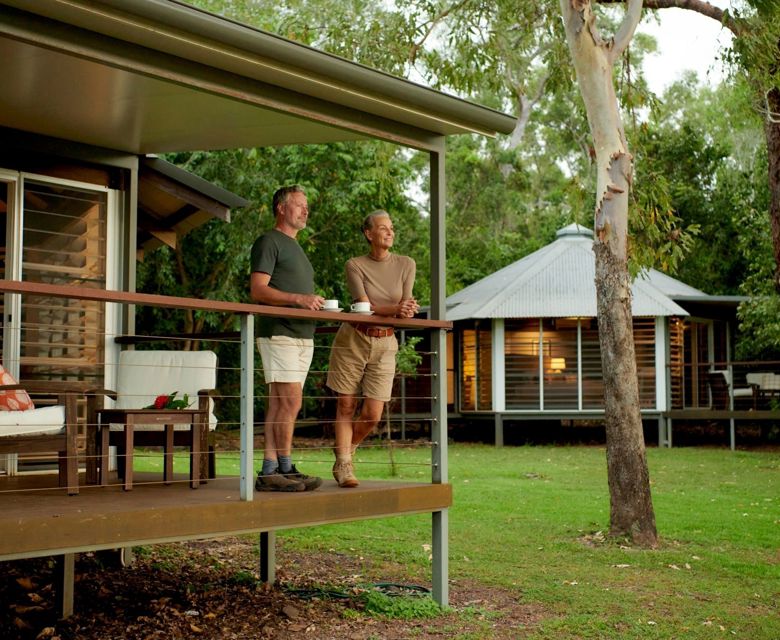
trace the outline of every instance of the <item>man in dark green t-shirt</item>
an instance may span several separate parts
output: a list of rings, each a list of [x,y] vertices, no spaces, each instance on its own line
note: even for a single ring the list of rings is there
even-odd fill
[[[263,465],[255,484],[257,491],[299,491],[316,489],[321,483],[321,479],[300,473],[292,464],[291,455],[294,423],[302,404],[302,389],[312,360],[314,327],[314,321],[260,316],[257,342],[263,364],[265,379],[270,388],[265,423],[265,441]],[[252,300],[261,304],[321,310],[324,299],[314,293],[313,268],[296,239],[297,233],[305,227],[308,217],[307,199],[301,187],[294,185],[277,190],[273,198],[274,228],[256,240],[252,248],[250,290]]]

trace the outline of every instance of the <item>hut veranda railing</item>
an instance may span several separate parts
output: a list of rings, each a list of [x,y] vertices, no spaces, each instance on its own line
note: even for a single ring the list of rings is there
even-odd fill
[[[446,330],[452,327],[448,321],[376,318],[372,316],[351,316],[345,313],[331,312],[313,312],[306,310],[241,303],[92,289],[83,287],[0,280],[0,291],[7,294],[45,296],[93,301],[114,305],[126,305],[125,324],[132,316],[135,306],[143,306],[233,314],[237,316],[240,326],[240,396],[239,401],[240,423],[240,499],[246,502],[252,501],[254,494],[254,418],[255,384],[254,373],[255,351],[254,315],[313,319],[321,323],[359,322],[363,324],[392,325],[399,328],[431,331],[431,417],[430,422],[431,484],[447,484],[447,467],[446,376],[440,373],[446,370]],[[432,512],[432,575],[433,597],[441,606],[448,603],[448,543],[447,508]],[[274,581],[274,531],[263,531],[260,536],[261,556],[261,576],[264,580]],[[106,331],[105,340],[112,342],[123,334]],[[77,498],[64,496],[63,500]]]

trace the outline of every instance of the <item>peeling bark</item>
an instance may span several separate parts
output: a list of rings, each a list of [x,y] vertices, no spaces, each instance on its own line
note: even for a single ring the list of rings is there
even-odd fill
[[[630,41],[641,14],[642,0],[629,0],[625,18],[614,38],[606,42],[599,37],[590,1],[585,0],[560,0],[569,45],[580,88],[586,108],[596,156],[597,182],[597,205],[594,217],[594,250],[596,257],[597,310],[605,394],[605,422],[607,441],[607,461],[610,496],[610,535],[630,537],[635,543],[651,547],[657,545],[657,534],[651,496],[640,410],[632,325],[631,293],[627,251],[628,201],[632,176],[632,159],[627,147],[612,78],[612,66]]]

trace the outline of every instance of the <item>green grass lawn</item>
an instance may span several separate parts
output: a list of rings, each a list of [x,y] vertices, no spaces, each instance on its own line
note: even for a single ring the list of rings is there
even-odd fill
[[[609,505],[604,448],[591,447],[504,447],[456,444],[449,447],[449,479],[454,489],[454,505],[450,511],[450,579],[473,580],[507,589],[522,602],[539,605],[548,614],[534,632],[523,631],[523,638],[728,638],[780,639],[780,454],[692,448],[647,450],[660,546],[656,550],[639,550],[621,540],[608,540]],[[309,528],[279,533],[286,546],[302,550],[334,551],[409,565],[410,579],[429,579],[430,516],[421,515]],[[428,448],[395,449],[396,479],[426,481],[430,476]],[[358,476],[369,480],[392,477],[387,450],[363,449],[358,454]],[[329,477],[330,452],[299,450],[295,460],[304,471]],[[237,462],[222,457],[219,472],[236,473]]]

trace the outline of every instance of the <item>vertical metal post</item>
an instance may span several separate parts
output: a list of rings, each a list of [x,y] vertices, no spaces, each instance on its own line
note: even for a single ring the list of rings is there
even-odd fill
[[[734,380],[731,349],[731,330],[730,323],[726,321],[726,370],[728,371],[729,387],[729,410],[734,411]],[[735,450],[736,429],[735,420],[733,417],[729,420],[730,438],[730,446],[731,452]]]
[[[275,531],[260,532],[260,578],[261,582],[272,584],[275,582],[275,567],[276,563],[275,548]]]
[[[440,320],[446,317],[445,208],[445,151],[444,138],[440,137],[437,150],[430,152],[430,209],[431,233],[431,318]],[[432,424],[431,428],[432,448],[432,483],[444,483],[448,482],[448,466],[447,445],[448,441],[447,410],[446,330],[433,330],[431,335],[432,367]],[[432,574],[433,598],[441,606],[447,606],[449,599],[448,572],[448,509],[432,512]]]
[[[406,440],[406,378],[405,374],[401,376],[400,383],[401,409],[400,407],[401,415],[401,442]],[[406,332],[402,329],[400,332],[400,341],[401,345],[406,345]],[[388,434],[389,437],[392,434]]]
[[[504,446],[504,437],[503,418],[503,414],[499,412],[494,412],[494,432],[495,446],[499,448]]]
[[[75,573],[75,553],[67,553],[57,557],[57,576],[59,584],[58,603],[60,616],[63,619],[70,617],[74,613]]]
[[[503,318],[496,318],[492,320],[492,338],[491,345],[492,351],[491,366],[492,388],[492,411],[499,413],[505,411],[506,407],[505,355],[505,322]]]
[[[433,398],[432,407],[433,420],[431,431],[433,445],[432,450],[432,483],[448,483],[448,443],[446,403],[447,398],[446,387],[446,330],[433,330],[432,341],[434,355],[432,363],[432,394]],[[433,598],[441,607],[448,606],[448,508],[432,513],[432,574]]]
[[[506,408],[505,348],[505,322],[503,318],[497,318],[492,320],[492,356],[491,360],[492,394],[492,408],[494,415],[494,438],[496,447],[502,447],[504,443],[503,424],[503,413]]]
[[[579,412],[583,410],[583,389],[582,366],[582,318],[577,319],[577,386],[578,408]]]
[[[241,337],[241,351],[240,355],[241,367],[240,406],[240,499],[246,501],[252,501],[254,493],[253,481],[254,469],[253,462],[254,452],[253,448],[254,438],[254,417],[253,413],[254,401],[254,316],[250,314],[240,315]]]

